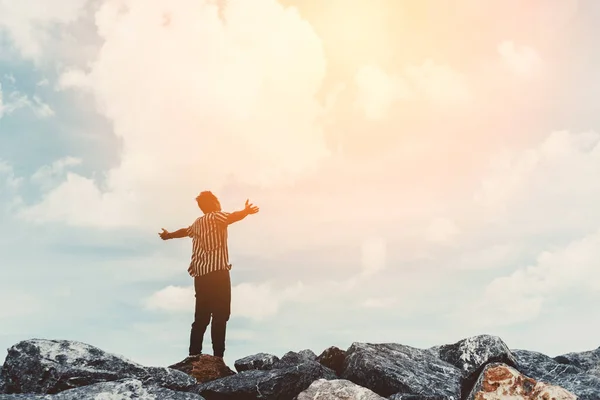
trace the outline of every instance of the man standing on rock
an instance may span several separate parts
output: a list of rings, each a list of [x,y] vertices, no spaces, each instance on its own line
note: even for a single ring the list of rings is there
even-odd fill
[[[226,325],[230,315],[231,293],[230,271],[232,266],[229,262],[227,239],[227,226],[241,220],[247,216],[258,212],[259,208],[246,201],[244,210],[229,213],[221,211],[221,206],[217,197],[211,191],[203,191],[196,197],[196,201],[204,215],[196,219],[194,223],[188,227],[180,229],[174,232],[168,232],[163,228],[159,236],[164,240],[187,237],[191,237],[193,245],[191,261],[188,270],[189,275],[194,278],[195,298],[195,313],[190,335],[189,356],[201,355],[204,335],[212,316],[211,331],[213,355],[223,359],[225,348]]]

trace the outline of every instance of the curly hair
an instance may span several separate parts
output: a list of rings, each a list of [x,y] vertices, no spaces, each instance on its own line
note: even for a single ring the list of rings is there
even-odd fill
[[[220,211],[220,203],[217,197],[210,191],[202,191],[196,198],[197,203],[200,208],[205,214],[211,212]]]

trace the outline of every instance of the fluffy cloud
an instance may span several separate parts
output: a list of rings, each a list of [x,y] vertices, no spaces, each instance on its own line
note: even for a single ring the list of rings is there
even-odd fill
[[[521,77],[529,77],[541,67],[542,62],[541,58],[533,48],[527,46],[521,45],[520,46],[509,40],[499,43],[497,50],[506,66],[515,74]]]
[[[56,33],[53,29],[75,21],[83,12],[88,0],[57,0],[50,3],[28,0],[16,2],[9,0],[0,0],[0,32],[5,31],[13,41],[16,47],[23,57],[30,58],[37,60],[42,56],[44,49],[53,38],[52,33]]]
[[[380,120],[387,116],[388,111],[396,102],[419,99],[427,101],[434,105],[463,105],[470,101],[472,97],[466,81],[466,77],[454,70],[448,66],[435,63],[432,59],[427,59],[420,65],[408,65],[399,73],[387,73],[375,65],[365,65],[358,70],[354,78],[357,91],[355,106],[363,111],[368,119],[375,120]]]
[[[157,224],[167,215],[156,210],[165,210],[183,198],[192,198],[203,187],[217,191],[232,176],[240,182],[260,185],[290,180],[316,167],[328,153],[317,119],[323,114],[323,108],[315,97],[325,73],[325,62],[321,43],[309,24],[301,18],[295,9],[283,7],[274,0],[262,0],[251,4],[245,1],[229,1],[222,11],[223,21],[215,4],[188,0],[175,2],[161,1],[152,2],[132,1],[125,7],[118,1],[106,1],[96,14],[97,29],[103,43],[89,71],[68,70],[61,83],[91,91],[101,112],[111,121],[115,133],[123,142],[120,165],[108,172],[101,186],[89,178],[72,174],[40,203],[23,214],[34,220],[66,219],[70,224],[111,226]],[[82,208],[93,207],[102,218],[86,216]],[[188,215],[173,206],[168,213],[170,217]]]
[[[0,118],[6,115],[9,115],[19,109],[24,108],[28,108],[32,110],[36,116],[43,118],[53,116],[54,112],[50,106],[37,96],[33,96],[32,98],[16,90],[12,90],[8,95],[4,95],[2,85],[0,82]]]
[[[572,133],[567,131],[557,131],[552,133],[537,146],[522,150],[503,151],[492,159],[487,177],[483,181],[475,196],[475,205],[482,210],[487,220],[499,223],[503,221],[517,222],[521,225],[518,234],[529,234],[539,232],[558,232],[579,234],[600,227],[600,214],[596,205],[600,199],[600,182],[596,178],[600,172],[600,134],[593,132]]]
[[[474,300],[472,304],[461,310],[462,316],[469,325],[487,328],[513,324],[532,320],[540,315],[546,302],[550,300],[554,300],[573,290],[578,291],[582,290],[596,292],[600,291],[600,272],[597,267],[600,256],[600,231],[573,242],[558,250],[542,252],[538,257],[535,264],[518,269],[509,275],[497,278],[486,286],[481,297]]]
[[[300,283],[281,289],[275,289],[271,283],[256,284],[250,283],[243,283],[232,287],[232,314],[236,317],[240,317],[247,318],[259,321],[271,316],[276,315],[283,303],[298,299],[303,289],[303,285]],[[187,287],[169,286],[154,293],[145,300],[145,304],[148,309],[155,310],[160,310],[168,312],[188,312],[194,309],[195,300],[193,286]]]
[[[363,110],[367,118],[374,120],[380,120],[387,116],[387,112],[394,102],[407,99],[412,96],[411,90],[405,81],[401,77],[388,74],[378,67],[373,65],[368,65],[359,69],[355,76],[355,84],[358,91],[355,105],[359,108]]]

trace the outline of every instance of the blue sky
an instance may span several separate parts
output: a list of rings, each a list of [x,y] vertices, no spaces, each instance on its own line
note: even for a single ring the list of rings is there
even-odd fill
[[[214,190],[227,210],[241,208],[248,197],[262,210],[230,228],[234,312],[229,325],[226,362],[257,352],[282,353],[309,348],[318,353],[331,344],[346,348],[354,341],[396,342],[423,348],[483,333],[499,335],[512,348],[526,348],[554,355],[599,347],[593,326],[599,294],[600,224],[600,151],[594,22],[600,10],[593,0],[522,6],[517,0],[496,4],[466,1],[453,12],[426,0],[418,7],[381,0],[357,4],[259,0],[252,4],[231,0],[220,20],[216,6],[194,1],[144,3],[118,0],[62,0],[40,14],[34,0],[0,6],[0,276],[0,349],[32,337],[80,340],[148,365],[168,365],[186,356],[193,313],[192,282],[186,271],[192,246],[188,240],[161,242],[156,232],[186,227],[200,214],[192,200],[200,190]]]

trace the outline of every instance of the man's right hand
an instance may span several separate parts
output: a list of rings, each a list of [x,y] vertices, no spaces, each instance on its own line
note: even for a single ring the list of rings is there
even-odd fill
[[[163,228],[162,227],[162,232],[158,233],[161,238],[161,239],[166,240],[170,239],[170,232],[169,232]]]

